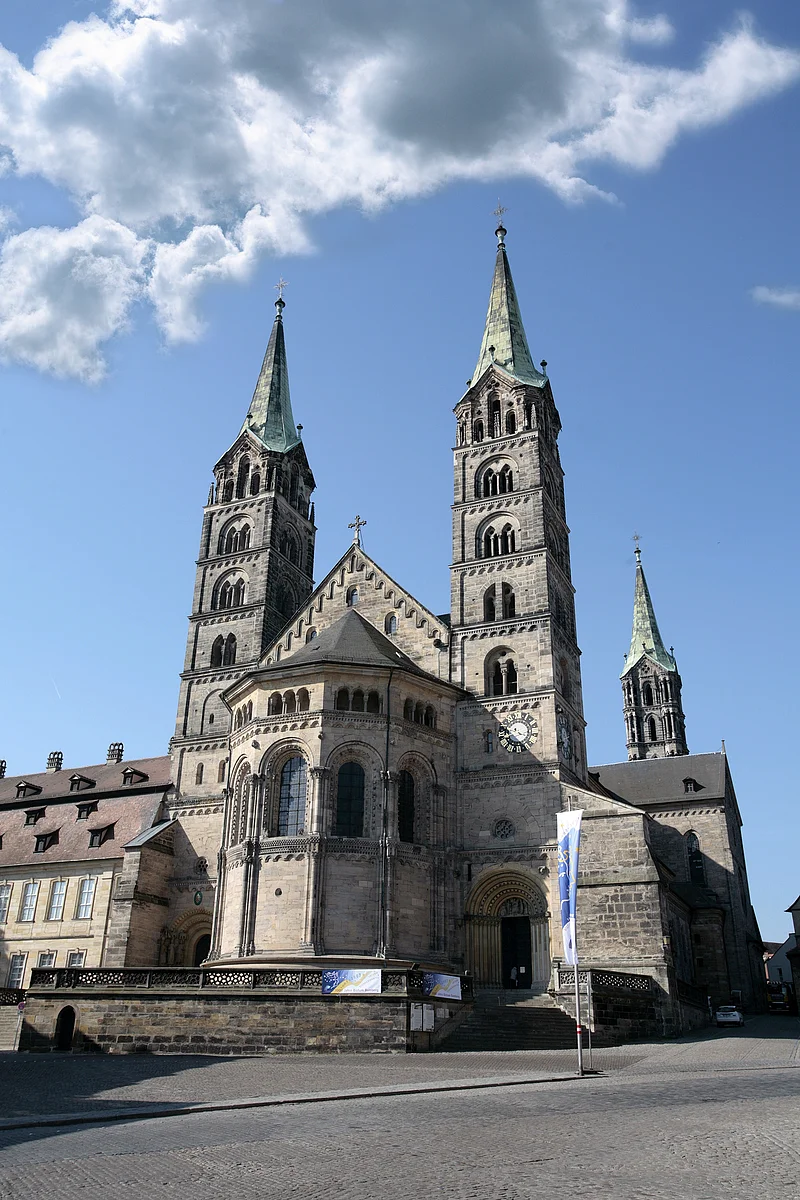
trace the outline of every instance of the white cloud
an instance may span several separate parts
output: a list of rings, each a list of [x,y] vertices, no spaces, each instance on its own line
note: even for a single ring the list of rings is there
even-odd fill
[[[783,287],[779,288],[763,286],[757,286],[752,289],[751,295],[756,302],[790,310],[800,310],[800,287]]]
[[[725,120],[742,107],[785,87],[800,75],[800,53],[767,44],[744,20],[712,46],[693,70],[637,61],[630,49],[639,42],[662,47],[673,35],[667,17],[638,18],[628,0],[414,0],[294,0],[284,3],[237,0],[118,0],[106,14],[68,24],[42,48],[29,70],[0,46],[0,162],[20,175],[40,177],[68,192],[85,219],[74,231],[32,230],[8,239],[0,252],[0,271],[7,274],[30,238],[40,261],[56,261],[68,244],[108,262],[102,239],[92,249],[81,234],[91,217],[125,233],[139,258],[119,274],[116,302],[113,279],[98,269],[96,305],[88,302],[92,274],[83,266],[83,304],[69,315],[47,289],[59,280],[51,270],[30,271],[19,321],[5,296],[0,345],[5,356],[54,370],[98,376],[101,342],[121,327],[136,289],[143,289],[168,340],[198,337],[197,297],[216,279],[244,279],[263,253],[307,251],[304,218],[347,204],[369,210],[464,179],[488,180],[512,174],[539,180],[570,202],[600,194],[591,182],[591,165],[602,159],[638,169],[655,168],[679,136]],[[53,334],[59,321],[85,325],[77,355],[32,353],[24,312],[49,312]]]
[[[130,305],[140,295],[143,282],[143,264],[148,246],[123,225],[94,215],[68,230],[45,227],[30,229],[6,239],[0,260],[0,355],[61,376],[74,376],[94,383],[103,377],[105,365],[98,346],[125,328]]]

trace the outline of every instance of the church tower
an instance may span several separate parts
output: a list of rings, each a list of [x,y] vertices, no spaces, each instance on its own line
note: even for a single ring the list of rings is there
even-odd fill
[[[257,664],[261,656],[312,590],[315,528],[310,496],[316,485],[301,440],[302,426],[295,426],[290,399],[283,321],[284,300],[279,297],[270,338],[250,407],[237,438],[214,467],[214,477],[204,514],[184,669],[182,674],[175,735],[172,742],[173,780],[179,793],[202,797],[219,795],[226,782],[230,713],[220,697],[223,690]]]
[[[637,543],[634,607],[631,644],[621,676],[628,759],[658,758],[688,754],[681,696],[681,680],[674,655],[664,647],[641,561],[641,552]]]
[[[561,424],[545,369],[533,366],[505,246],[506,229],[500,223],[496,231],[498,245],[486,323],[476,368],[467,390],[455,408],[456,430],[451,587],[451,680],[477,698],[464,714],[462,766],[488,779],[484,768],[530,769],[532,759],[552,773],[581,781],[587,776],[579,662],[562,471],[557,443]],[[506,770],[495,786],[505,787]]]

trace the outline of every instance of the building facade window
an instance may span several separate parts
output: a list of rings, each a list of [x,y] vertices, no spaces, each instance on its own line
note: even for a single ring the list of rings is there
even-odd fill
[[[56,962],[56,952],[48,951],[42,951],[38,953],[37,964],[37,968],[47,968],[54,967]]]
[[[304,830],[307,790],[307,769],[305,759],[301,756],[295,756],[285,763],[281,772],[277,836],[296,836]]]
[[[6,923],[8,918],[8,914],[10,906],[12,893],[12,885],[3,883],[0,887],[0,924]]]
[[[29,882],[24,885],[19,916],[19,922],[32,922],[35,917],[36,906],[38,897],[39,886],[39,882]]]
[[[337,779],[337,797],[335,821],[333,835],[340,837],[363,837],[363,830],[365,783],[365,775],[363,767],[355,762],[346,762],[339,769]]]
[[[404,770],[399,773],[398,788],[398,834],[400,842],[414,843],[415,812],[415,783],[414,778],[410,772]]]
[[[397,633],[397,618],[395,614],[391,613],[386,616],[385,621],[385,632],[391,636]]]
[[[197,764],[195,775],[195,784],[200,786],[203,782],[204,772],[204,765],[202,762]]]
[[[67,881],[61,880],[56,880],[52,883],[46,918],[49,921],[60,921],[63,917],[67,888]]]
[[[359,601],[359,589],[356,587],[352,587],[347,591],[346,600],[347,605],[353,607],[358,605]]]
[[[79,968],[84,966],[86,958],[86,950],[77,950],[75,951],[70,951],[67,956],[67,968]]]
[[[78,902],[76,912],[76,919],[90,919],[92,915],[93,904],[96,885],[96,880],[93,878],[86,878],[81,881]]]
[[[8,975],[7,980],[7,986],[11,989],[16,990],[21,988],[24,978],[27,955],[24,953],[16,953],[11,955]]]

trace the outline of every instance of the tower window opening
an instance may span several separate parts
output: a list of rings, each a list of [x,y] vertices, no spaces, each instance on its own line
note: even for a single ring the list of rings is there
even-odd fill
[[[500,696],[517,693],[518,687],[518,676],[515,663],[512,658],[503,656],[490,662],[487,668],[486,690],[489,695]]]
[[[199,785],[203,783],[204,773],[204,765],[202,762],[197,764],[195,775],[195,784]]]
[[[530,430],[532,427],[532,419],[533,407],[532,402],[526,400],[524,407],[524,426],[526,430]]]
[[[252,475],[250,481],[250,492],[251,496],[256,496],[260,492],[261,480],[260,472],[256,471]]]
[[[297,706],[296,693],[292,690],[288,690],[283,697],[283,701],[284,713],[291,714],[296,712]]]
[[[234,665],[236,660],[236,652],[237,642],[236,638],[233,634],[229,634],[226,638],[222,658],[222,665],[227,666]]]
[[[232,479],[227,479],[224,485],[223,492],[223,503],[230,502],[233,498],[234,484]]]
[[[651,684],[649,682],[645,682],[642,689],[642,698],[644,706],[652,706],[654,702],[653,691]]]
[[[501,415],[499,398],[494,397],[490,399],[490,426],[492,433],[492,437],[500,437],[502,432],[501,423]]]
[[[400,842],[414,843],[415,809],[415,781],[410,772],[404,770],[399,773],[398,788],[398,834]]]
[[[516,433],[516,417],[513,411],[508,411],[505,420],[505,431],[507,435]]]
[[[224,650],[224,639],[220,634],[214,641],[212,645],[210,663],[211,667],[218,667],[222,665],[223,654]]]
[[[300,688],[297,693],[297,709],[301,712],[305,712],[309,710],[310,706],[310,698],[308,690],[304,688]]]
[[[361,712],[365,711],[365,699],[363,690],[357,689],[353,692],[351,706],[351,711],[357,712]]]
[[[249,459],[245,458],[240,461],[237,477],[236,494],[238,498],[244,498],[247,493],[248,478],[250,469]]]
[[[421,725],[424,723],[424,707],[421,702],[416,702],[414,709],[414,722]]]
[[[413,701],[409,698],[404,702],[403,716],[406,721],[413,721],[414,717],[414,706]]]
[[[283,708],[283,700],[281,695],[279,692],[275,692],[270,695],[268,703],[268,715],[281,715]]]
[[[436,728],[436,713],[433,707],[429,705],[425,709],[423,721],[424,725],[430,728]]]
[[[494,751],[494,735],[492,731],[485,731],[484,736],[484,742],[485,752],[491,755]]]
[[[350,705],[349,693],[347,688],[341,688],[336,692],[334,708],[340,711],[349,711]]]
[[[346,762],[338,769],[337,782],[336,812],[333,835],[341,837],[363,837],[365,780],[364,768],[356,762]]]
[[[482,421],[479,420],[474,423],[473,432],[473,441],[480,444],[484,439],[484,426]]]
[[[486,591],[483,598],[484,614],[484,620],[487,622],[494,622],[496,619],[496,602],[495,597],[496,589],[493,583]]]
[[[370,691],[367,698],[366,711],[373,714],[379,714],[381,710],[381,699],[379,693],[376,691]]]
[[[509,619],[516,616],[516,607],[515,594],[511,586],[506,583],[502,583],[502,610],[504,619]]]
[[[498,477],[499,485],[498,489],[500,494],[505,494],[513,491],[513,472],[510,466],[504,465],[501,470]]]
[[[220,783],[224,783],[226,774],[226,767],[227,763],[225,758],[218,763],[217,782]]]
[[[293,465],[291,470],[290,489],[290,493],[289,498],[291,503],[296,506],[298,501],[299,479],[299,471],[297,466]]]
[[[653,717],[649,717],[646,722],[648,739],[649,741],[653,742],[657,740],[657,727],[655,719]]]
[[[694,831],[690,831],[686,837],[686,843],[690,882],[698,886],[706,887],[706,878],[704,858],[700,846],[699,839]]]

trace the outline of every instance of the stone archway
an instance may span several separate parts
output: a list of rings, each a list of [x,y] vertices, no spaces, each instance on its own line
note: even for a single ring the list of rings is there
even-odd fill
[[[472,888],[465,906],[465,920],[467,947],[467,963],[478,987],[507,987],[513,985],[541,989],[547,986],[550,976],[549,919],[546,897],[531,875],[520,868],[502,867],[483,873]]]
[[[172,926],[164,928],[159,940],[159,965],[174,966],[189,966],[200,965],[196,961],[199,952],[207,942],[209,947],[212,933],[212,914],[208,909],[198,908],[185,913],[174,922]]]

